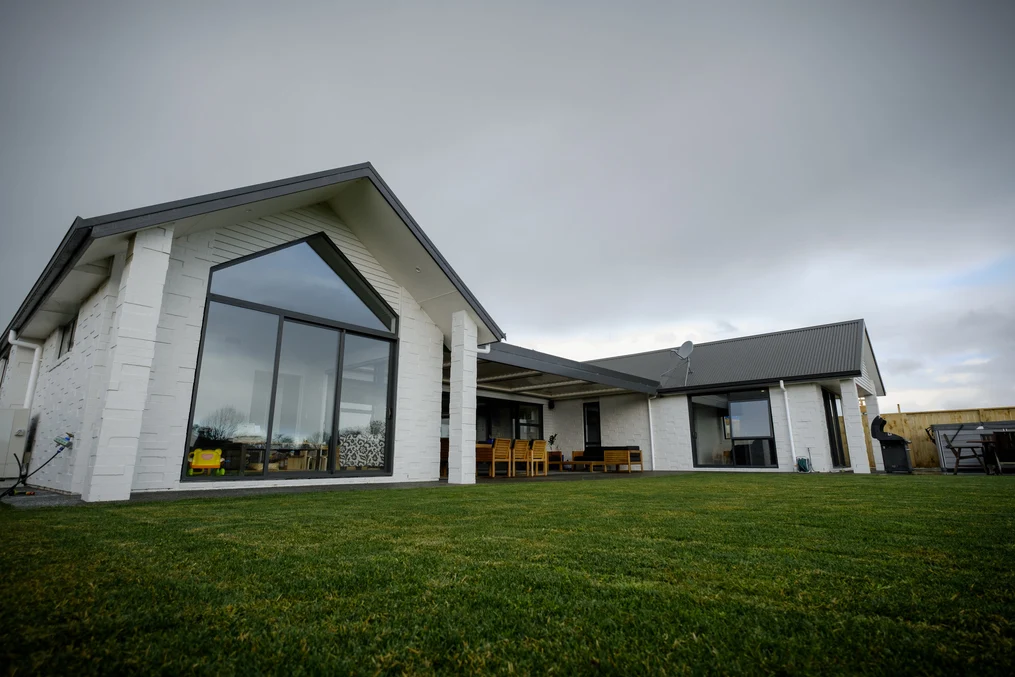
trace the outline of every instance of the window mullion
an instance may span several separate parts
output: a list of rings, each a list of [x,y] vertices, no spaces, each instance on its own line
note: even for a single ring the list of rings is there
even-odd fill
[[[339,429],[341,409],[341,397],[344,353],[346,332],[340,331],[338,354],[337,358],[333,421],[331,440],[329,447],[329,473],[337,473],[339,466],[339,462],[338,454],[340,453],[339,442]]]
[[[275,350],[275,354],[271,390],[269,396],[269,408],[267,426],[267,433],[262,472],[262,477],[267,477],[268,475],[272,445],[272,441],[274,417],[274,411],[276,403],[277,385],[281,351],[281,345],[283,333],[284,319],[280,314],[278,317],[278,326]]]

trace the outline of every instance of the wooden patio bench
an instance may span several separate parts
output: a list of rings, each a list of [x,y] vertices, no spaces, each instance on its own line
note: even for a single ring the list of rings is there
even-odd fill
[[[628,474],[633,471],[633,465],[639,465],[639,472],[643,471],[643,464],[640,450],[607,449],[604,449],[604,472],[608,469],[605,467],[613,465],[617,467],[617,472],[621,472],[621,466],[626,466]]]

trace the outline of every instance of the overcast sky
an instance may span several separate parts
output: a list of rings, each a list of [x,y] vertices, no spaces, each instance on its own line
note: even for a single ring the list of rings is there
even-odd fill
[[[849,2],[465,3],[48,2],[0,0],[0,325],[6,325],[77,214],[86,217],[370,160],[514,343],[579,360],[853,318],[865,317],[888,393],[882,410],[1015,405],[1015,2]]]

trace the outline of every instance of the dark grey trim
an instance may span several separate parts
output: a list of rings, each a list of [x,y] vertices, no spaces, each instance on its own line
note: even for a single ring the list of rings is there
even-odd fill
[[[356,325],[282,309],[275,307],[242,300],[231,297],[210,293],[207,299],[217,302],[240,307],[270,314],[282,314],[287,319],[320,325],[389,340],[396,338],[395,332],[386,332]]]
[[[504,343],[490,344],[490,353],[478,356],[483,360],[591,382],[647,394],[656,394],[658,384],[656,381],[539,352]],[[533,386],[532,390],[539,390],[539,386]]]
[[[333,407],[333,419],[331,435],[328,446],[328,459],[327,470],[329,474],[335,473],[338,468],[336,462],[336,451],[338,447],[339,428],[340,424],[343,366],[346,332],[339,331],[339,335],[336,368],[336,382]]]
[[[339,480],[347,478],[376,477],[390,477],[394,474],[388,470],[359,470],[355,471],[338,471],[333,473],[321,471],[290,471],[273,473],[265,477],[257,475],[189,476],[180,484],[207,483],[222,484],[230,482],[245,481],[260,483],[265,480],[295,480],[302,479]]]
[[[505,337],[504,333],[425,234],[370,163],[363,163],[339,168],[150,206],[86,219],[77,217],[40,277],[0,338],[0,355],[7,349],[7,335],[10,329],[20,330],[74,265],[90,242],[101,237],[131,232],[181,219],[363,178],[370,181],[482,321],[499,340]]]
[[[687,401],[692,448],[692,464],[693,468],[748,469],[777,469],[781,467],[778,462],[778,450],[776,442],[771,393],[772,387],[765,387],[765,398],[758,397],[735,399],[736,393],[754,390],[753,388],[747,388],[723,391],[712,388],[704,392],[688,394]],[[693,395],[726,395],[728,407],[731,402],[742,401],[766,401],[768,405],[769,421],[771,436],[738,437],[730,436],[731,448],[731,459],[735,462],[729,465],[715,464],[699,464],[697,454],[697,433],[692,399]],[[741,441],[752,440],[768,440],[770,444],[770,452],[774,453],[776,458],[776,465],[772,466],[764,465],[736,465],[732,449],[737,440]],[[791,469],[795,464],[795,459],[791,459],[790,465]]]
[[[659,395],[681,394],[688,395],[711,394],[724,389],[749,389],[753,386],[762,387],[774,387],[778,385],[778,380],[782,380],[788,383],[793,382],[807,382],[825,379],[837,379],[860,376],[860,371],[829,373],[805,375],[779,379],[763,379],[750,381],[742,381],[694,386],[663,389],[658,390]]]
[[[330,170],[222,191],[100,216],[82,220],[80,227],[95,228],[95,238],[131,232],[191,217],[328,186],[368,176],[374,169],[367,163]]]
[[[273,450],[274,419],[276,412],[279,370],[285,321],[284,315],[279,314],[274,357],[271,387],[269,395],[269,405],[267,414],[266,433],[266,442],[262,464],[262,479],[267,478],[269,474],[270,460]],[[247,463],[246,459],[241,459],[241,463]],[[196,403],[192,403],[192,410],[196,404]]]
[[[383,331],[330,319],[291,311],[285,311],[288,317],[304,320],[310,322],[325,324],[387,338],[395,338],[398,334],[400,318],[396,312],[354,265],[323,232],[321,232],[221,263],[212,267],[209,274],[210,281],[217,271],[255,260],[270,254],[301,244],[308,244],[365,305],[376,315],[385,314],[390,317],[389,331]],[[279,308],[211,293],[209,285],[209,298],[257,310],[274,313],[279,311]],[[332,262],[327,259],[328,255],[335,255],[342,270],[336,270]],[[353,277],[353,284],[345,276],[345,272]]]
[[[397,401],[397,376],[399,340],[396,333],[386,333],[327,319],[295,313],[280,308],[242,301],[210,292],[214,272],[234,262],[230,261],[211,268],[208,276],[206,298],[194,381],[191,398],[187,432],[181,467],[181,483],[208,481],[225,481],[279,479],[292,479],[385,476],[393,476],[395,413],[394,406]],[[186,474],[190,445],[190,435],[192,431],[208,321],[209,308],[212,302],[244,308],[277,316],[279,321],[276,338],[271,391],[269,397],[267,432],[262,471],[261,475],[217,476],[190,476]],[[296,322],[338,331],[339,342],[332,435],[328,448],[328,471],[312,471],[278,474],[269,474],[269,461],[272,450],[272,440],[279,368],[286,321]],[[345,340],[348,333],[387,342],[389,346],[388,407],[386,428],[384,468],[380,470],[360,471],[340,471],[336,464],[341,405],[342,373],[344,368]],[[242,258],[255,259],[270,250],[265,250]],[[294,243],[287,243],[271,249],[280,249]],[[372,287],[366,283],[369,290],[376,294]],[[397,323],[399,316],[393,313]]]
[[[383,180],[370,163],[366,163],[369,173],[370,180],[392,208],[400,217],[431,257],[494,335],[500,340],[506,338],[505,334],[468,288],[428,237]]]

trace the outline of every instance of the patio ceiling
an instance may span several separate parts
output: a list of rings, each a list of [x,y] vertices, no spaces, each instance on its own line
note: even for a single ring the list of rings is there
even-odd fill
[[[484,390],[555,400],[628,393],[655,394],[658,383],[647,379],[542,353],[501,342],[490,345],[490,353],[479,353],[477,364],[477,387]],[[445,350],[444,381],[450,383],[450,353]]]

